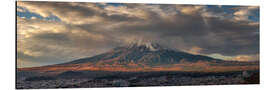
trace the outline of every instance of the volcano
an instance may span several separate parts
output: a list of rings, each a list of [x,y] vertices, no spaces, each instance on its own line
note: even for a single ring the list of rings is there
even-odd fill
[[[164,65],[169,64],[175,64],[180,62],[184,60],[186,60],[190,62],[205,61],[211,61],[209,62],[216,61],[222,61],[216,59],[205,56],[198,55],[194,55],[179,51],[178,51],[160,46],[162,45],[156,44],[142,44],[144,45],[137,44],[133,44],[133,45],[121,47],[114,48],[113,50],[106,53],[101,54],[93,57],[87,58],[85,58],[69,62],[63,64],[80,64],[85,63],[104,64],[110,64],[108,65],[116,64],[125,65],[130,63],[139,64],[139,63],[142,64],[150,66]]]
[[[123,71],[127,72],[144,71],[201,71],[205,72],[214,71],[226,71],[249,70],[257,70],[259,67],[259,62],[250,62],[228,61],[213,58],[206,56],[200,55],[196,55],[185,52],[170,48],[162,46],[156,43],[136,43],[129,45],[115,48],[107,52],[91,57],[83,58],[69,62],[54,65],[42,66],[40,67],[22,68],[17,69],[20,71],[31,71],[44,72],[48,72],[79,71]]]

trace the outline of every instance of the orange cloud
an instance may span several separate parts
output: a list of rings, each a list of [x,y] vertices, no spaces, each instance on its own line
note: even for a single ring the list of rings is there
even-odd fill
[[[234,60],[241,61],[252,61],[259,60],[259,54],[255,54],[257,55],[240,55],[233,58]]]
[[[193,54],[200,54],[200,50],[201,51],[204,49],[197,46],[193,46],[190,50],[186,51]]]

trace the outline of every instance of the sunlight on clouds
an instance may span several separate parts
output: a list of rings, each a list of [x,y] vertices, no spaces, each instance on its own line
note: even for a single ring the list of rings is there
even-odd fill
[[[23,58],[29,62],[56,63],[64,62],[80,58],[93,56],[109,50],[115,47],[140,41],[141,40],[152,42],[152,41],[181,50],[191,53],[201,55],[207,55],[218,58],[228,60],[236,60],[243,61],[255,59],[259,54],[258,44],[259,34],[259,22],[257,21],[246,20],[251,15],[255,13],[252,11],[258,11],[258,7],[235,6],[234,9],[231,13],[225,13],[224,8],[222,8],[227,6],[209,8],[209,7],[202,5],[165,5],[131,4],[122,4],[118,6],[104,3],[99,4],[93,3],[58,2],[18,2],[17,5],[23,8],[16,8],[20,13],[24,9],[28,11],[25,14],[33,13],[42,16],[42,18],[33,16],[25,18],[25,15],[17,16],[18,44],[18,51],[26,56],[17,57],[20,59]],[[59,18],[59,20],[52,20],[44,19],[51,17]]]
[[[185,51],[192,54],[197,54],[195,55],[200,54],[200,52],[204,49],[196,46],[194,46],[190,48],[190,50]]]
[[[95,33],[91,33],[84,30],[80,30],[76,29],[77,30],[72,30],[71,33],[77,36],[85,38],[90,38],[94,40],[98,40],[96,41],[100,40],[104,40],[105,37],[102,35]]]
[[[22,8],[17,7],[17,9],[16,7],[17,12],[25,12],[26,10]]]
[[[31,17],[31,19],[37,19],[37,17]]]
[[[20,59],[17,59],[17,67],[19,68],[28,67],[39,66],[39,63],[35,63],[31,61],[24,60]]]
[[[19,55],[18,57],[19,59],[23,58],[28,61],[22,63],[26,63],[33,62],[42,64],[42,63],[46,62],[55,64],[60,62],[64,62],[75,59],[89,56],[90,55],[95,55],[96,53],[100,53],[104,51],[105,50],[99,49],[98,51],[93,49],[91,50],[87,49],[89,48],[97,48],[103,45],[95,45],[92,40],[96,41],[96,42],[100,43],[104,38],[102,35],[95,33],[88,32],[84,30],[80,30],[75,27],[63,24],[58,22],[35,19],[28,19],[17,17],[18,35],[17,48],[18,52],[19,52],[25,55]],[[83,43],[89,43],[87,44],[79,45]],[[24,65],[29,65],[27,64],[21,64]],[[67,29],[69,28],[67,27],[73,27],[71,28]],[[40,64],[35,64],[38,65]],[[26,66],[21,66],[24,67]]]
[[[97,13],[102,14],[101,10],[94,4],[90,3],[74,3],[68,2],[64,3],[60,2],[55,3],[43,2],[42,3],[38,2],[18,2],[17,6],[23,7],[27,9],[31,12],[38,14],[44,17],[55,16],[59,17],[61,20],[67,23],[74,24],[89,24],[94,23],[103,22],[103,18],[99,16],[95,15]]]
[[[205,7],[203,6],[177,6],[176,8],[182,13],[189,15],[191,15],[197,13],[203,9]]]
[[[17,6],[22,6],[28,9],[29,11],[40,14],[41,16],[46,17],[50,16],[50,12],[48,12],[48,11],[44,9],[39,9],[43,7],[40,7],[40,5],[29,4],[26,2],[17,2]]]
[[[214,54],[207,55],[214,58],[226,60],[233,61],[258,61],[259,59],[259,54],[251,55],[244,55],[230,56],[226,56],[216,53]]]
[[[26,37],[24,38],[28,38],[35,34],[42,33],[46,32],[57,33],[67,32],[67,30],[65,26],[57,22],[41,20],[39,19],[31,19],[33,20],[23,18],[17,17],[18,34],[21,38]]]
[[[21,52],[26,55],[33,56],[35,57],[40,56],[44,54],[46,54],[38,51],[32,51],[28,49],[22,49],[18,48],[18,51]]]
[[[259,60],[259,54],[255,54],[257,55],[242,55],[236,56],[232,59],[234,60],[241,61],[255,61]]]
[[[240,8],[235,12],[233,13],[235,21],[236,20],[244,21],[249,20],[249,16],[253,14],[252,11],[259,9],[259,7],[257,6],[249,6],[251,7],[244,8]]]
[[[105,7],[105,10],[109,11],[107,13],[109,16],[114,15],[126,15],[130,17],[137,17],[143,19],[147,19],[149,17],[145,11],[138,8],[128,8],[125,6],[120,6],[116,7],[112,6],[109,6]]]
[[[228,60],[233,60],[233,57],[231,56],[226,56],[216,53],[212,54],[208,55],[208,56],[219,59]]]

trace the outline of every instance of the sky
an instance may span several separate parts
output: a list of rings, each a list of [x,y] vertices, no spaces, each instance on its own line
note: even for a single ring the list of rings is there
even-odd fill
[[[19,68],[26,67],[31,67],[54,64],[72,61],[80,58],[89,57],[103,53],[119,46],[127,45],[139,41],[159,43],[159,44],[179,50],[198,55],[204,55],[224,60],[245,61],[259,61],[259,27],[260,23],[259,14],[259,6],[234,6],[212,5],[191,5],[169,4],[147,4],[103,3],[69,2],[41,2],[17,1],[17,65]]]

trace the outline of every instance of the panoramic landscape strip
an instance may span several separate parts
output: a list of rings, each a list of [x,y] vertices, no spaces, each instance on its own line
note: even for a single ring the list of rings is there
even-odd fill
[[[153,4],[147,3],[143,4],[129,3],[102,3],[80,2],[62,2],[28,1],[17,1],[16,7],[17,43],[16,89],[36,89],[59,88],[85,88],[108,87],[132,87],[155,86],[177,86],[200,85],[225,85],[248,84],[259,84],[260,77],[259,38],[260,34],[259,28],[260,22],[259,15],[259,6],[199,5],[163,4]]]

